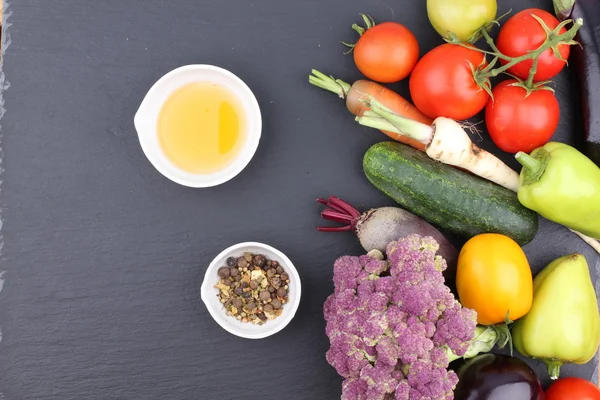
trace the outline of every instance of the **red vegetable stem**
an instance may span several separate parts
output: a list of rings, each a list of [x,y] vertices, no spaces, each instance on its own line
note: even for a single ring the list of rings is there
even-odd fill
[[[347,214],[345,210],[344,209],[333,204],[327,200],[320,198],[318,198],[317,201],[318,202],[325,205],[334,210],[339,212]]]
[[[318,232],[319,231],[326,232],[334,232],[351,231],[352,229],[353,228],[349,225],[341,227],[317,227]]]
[[[361,214],[358,210],[353,207],[348,203],[336,197],[332,196],[329,199],[329,203],[330,203],[341,208],[349,214],[356,218],[358,218]]]
[[[332,210],[324,210],[321,214],[322,218],[328,220],[343,223],[347,223],[351,225],[353,225],[353,224],[355,220],[356,219],[351,216],[344,213],[340,213]]]

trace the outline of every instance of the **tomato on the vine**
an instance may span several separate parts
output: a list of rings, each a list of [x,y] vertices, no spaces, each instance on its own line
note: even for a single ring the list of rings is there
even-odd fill
[[[573,377],[568,377],[566,378],[562,378],[551,384],[545,393],[546,397],[546,400],[600,400],[600,389],[590,382],[581,378]]]
[[[533,8],[524,10],[511,17],[501,28],[496,41],[496,46],[501,53],[510,57],[519,57],[537,49],[547,40],[547,34],[539,21],[534,18],[532,14],[539,18],[553,31],[559,24],[559,20],[547,11]],[[560,44],[556,46],[562,60],[558,57],[551,48],[542,53],[538,60],[537,71],[534,76],[534,81],[542,81],[551,79],[559,73],[565,66],[570,53],[570,44]],[[508,69],[509,73],[522,79],[527,79],[534,62],[530,59],[516,64]],[[564,34],[567,30],[563,27],[558,34]],[[501,64],[507,64],[506,60],[501,59]]]
[[[508,79],[498,84],[493,90],[493,99],[490,99],[486,107],[485,118],[487,129],[492,140],[501,150],[510,153],[524,152],[529,153],[535,149],[544,145],[551,139],[559,123],[560,111],[559,104],[553,92],[546,90],[534,90],[528,96],[526,90],[521,86],[515,86],[518,80]]]
[[[496,0],[427,0],[427,11],[430,22],[436,31],[443,37],[447,39],[451,39],[451,33],[463,42],[469,41],[477,32],[481,28],[495,19],[497,14],[497,4]]]
[[[369,28],[364,32],[354,47],[354,61],[360,72],[368,78],[374,81],[384,83],[392,83],[404,79],[410,74],[419,58],[419,46],[416,38],[412,32],[403,25],[395,22],[385,22]]]
[[[480,51],[453,44],[443,44],[431,50],[419,60],[410,77],[410,93],[415,106],[423,113],[433,119],[441,116],[458,120],[464,120],[472,117],[479,113],[485,106],[489,98],[489,94],[475,82],[472,67],[478,67],[485,63],[485,56]]]

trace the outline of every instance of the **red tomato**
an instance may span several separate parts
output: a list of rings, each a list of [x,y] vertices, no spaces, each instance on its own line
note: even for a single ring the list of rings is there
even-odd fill
[[[415,105],[421,112],[434,119],[441,116],[458,120],[463,120],[473,117],[484,108],[489,98],[488,93],[475,83],[470,64],[476,67],[480,66],[484,60],[484,54],[474,49],[472,50],[459,45],[443,44],[433,49],[420,59],[410,76],[410,94]]]
[[[600,389],[590,382],[581,378],[571,377],[562,378],[550,385],[545,394],[546,396],[546,400],[600,400]]]
[[[551,139],[558,125],[560,113],[559,104],[553,93],[547,90],[535,90],[528,97],[525,88],[509,85],[518,82],[514,79],[508,79],[498,84],[492,91],[495,100],[490,99],[486,107],[485,118],[487,128],[491,138],[496,145],[505,152],[514,153],[521,151],[528,153],[545,144]]]
[[[505,55],[512,57],[519,57],[540,47],[544,42],[547,36],[542,26],[531,14],[537,15],[552,30],[559,25],[558,19],[546,11],[539,9],[526,9],[514,15],[501,28],[496,41],[496,45],[499,51]],[[566,63],[555,55],[552,49],[548,49],[538,57],[537,73],[533,76],[535,81],[549,80],[555,76],[565,67]],[[534,60],[527,60],[519,63],[508,69],[509,73],[523,79],[527,79]],[[568,59],[570,52],[570,45],[560,44],[557,49],[564,60]],[[560,33],[565,33],[567,29],[561,28]],[[501,64],[506,64],[507,60],[501,60]]]
[[[399,23],[391,22],[384,22],[369,29],[362,35],[354,48],[354,61],[361,73],[371,80],[383,83],[390,83],[399,81],[407,77],[413,69],[419,58],[419,46],[416,38],[409,29]]]

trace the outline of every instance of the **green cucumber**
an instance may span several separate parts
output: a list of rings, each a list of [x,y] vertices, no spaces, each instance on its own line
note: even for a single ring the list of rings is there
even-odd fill
[[[374,145],[365,153],[363,161],[364,173],[373,185],[404,208],[446,232],[467,239],[482,233],[499,233],[510,237],[522,246],[533,240],[538,230],[538,214],[520,204],[516,194],[510,190],[483,179],[431,159],[424,153],[397,142],[382,142]]]

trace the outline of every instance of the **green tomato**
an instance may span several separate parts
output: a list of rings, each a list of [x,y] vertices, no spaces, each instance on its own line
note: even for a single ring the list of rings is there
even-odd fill
[[[468,42],[480,28],[489,22],[495,20],[497,13],[497,4],[496,0],[427,0],[427,8],[429,20],[436,31],[444,38],[450,39],[450,31],[463,42]]]

